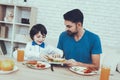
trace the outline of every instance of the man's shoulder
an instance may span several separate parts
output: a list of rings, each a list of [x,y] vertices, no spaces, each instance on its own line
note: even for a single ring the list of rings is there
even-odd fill
[[[66,35],[67,33],[68,32],[64,31],[60,34],[62,35]]]
[[[65,31],[61,33],[60,36],[63,37],[68,36],[66,31]]]
[[[86,31],[86,35],[92,37],[98,37],[100,36],[95,33],[87,30],[84,31]]]

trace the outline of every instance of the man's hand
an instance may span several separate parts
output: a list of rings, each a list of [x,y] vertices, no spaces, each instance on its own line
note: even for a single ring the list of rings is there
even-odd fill
[[[96,65],[83,63],[82,62],[78,62],[73,59],[68,59],[70,60],[67,60],[63,63],[70,67],[73,66],[80,66],[85,67],[92,71],[94,71],[98,70],[98,67],[94,66]]]
[[[77,62],[73,59],[69,59],[68,61],[67,59],[64,63],[65,65],[66,63],[66,65],[71,67],[72,66],[76,66],[77,64]]]

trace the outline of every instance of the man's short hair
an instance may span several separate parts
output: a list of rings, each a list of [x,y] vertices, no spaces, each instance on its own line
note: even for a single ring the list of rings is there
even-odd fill
[[[80,22],[83,24],[84,15],[83,14],[79,9],[74,9],[70,11],[69,11],[63,15],[64,19],[67,20],[71,21],[75,23]]]

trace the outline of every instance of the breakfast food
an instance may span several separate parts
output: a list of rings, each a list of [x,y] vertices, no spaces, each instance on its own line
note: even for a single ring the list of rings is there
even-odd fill
[[[35,60],[34,60],[27,61],[27,65],[28,64],[36,65],[37,63],[37,61]]]
[[[64,62],[66,60],[63,58],[54,58],[47,56],[46,55],[46,59],[50,62]]]
[[[46,65],[41,62],[34,60],[29,60],[31,61],[27,61],[27,66],[31,68],[37,69],[41,69],[46,67]]]
[[[89,69],[84,69],[83,72],[86,73],[91,73],[93,71]]]
[[[97,74],[97,71],[94,71],[89,68],[80,66],[73,66],[69,68],[71,71],[81,75],[88,76],[94,75]]]
[[[53,58],[53,62],[64,62],[65,60],[66,59],[60,58]]]
[[[45,66],[45,65],[41,63],[37,63],[36,67],[39,68],[44,68]]]
[[[14,61],[9,59],[4,60],[0,61],[0,69],[3,71],[9,71],[13,70],[14,66]]]

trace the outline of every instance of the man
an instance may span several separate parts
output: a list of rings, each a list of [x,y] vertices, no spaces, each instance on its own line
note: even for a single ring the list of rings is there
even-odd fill
[[[84,17],[82,12],[78,9],[73,9],[75,10],[72,10],[68,12],[63,15],[65,21],[64,22],[64,23],[66,27],[66,31],[62,32],[59,38],[59,41],[57,47],[62,50],[63,50],[64,53],[64,57],[68,60],[64,63],[67,64],[69,66],[82,66],[87,67],[93,70],[98,70],[100,65],[100,54],[102,53],[101,44],[99,37],[99,36],[83,28],[83,23]]]

